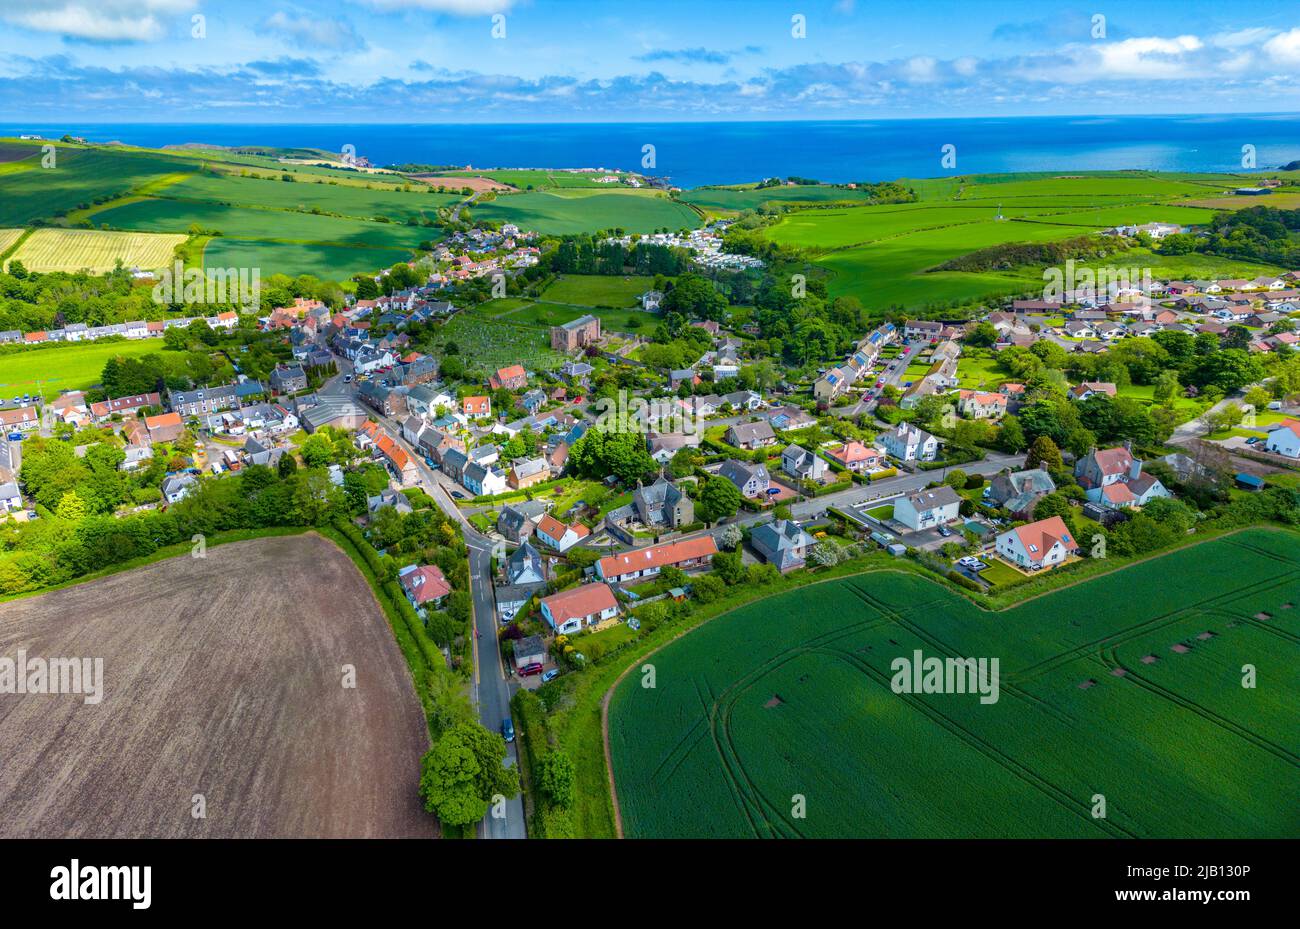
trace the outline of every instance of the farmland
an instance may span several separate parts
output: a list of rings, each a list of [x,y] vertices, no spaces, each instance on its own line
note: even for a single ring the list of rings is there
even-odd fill
[[[309,212],[314,209],[351,218],[367,220],[382,215],[395,222],[405,222],[410,219],[433,219],[438,208],[456,203],[461,197],[437,193],[418,184],[411,191],[370,189],[355,183],[328,182],[324,180],[285,183],[277,176],[274,180],[206,173],[193,175],[166,187],[163,193],[169,198]]]
[[[25,230],[22,229],[0,229],[0,255],[2,255],[14,246]]]
[[[7,762],[0,770],[0,835],[9,837],[432,837],[436,821],[421,809],[415,788],[421,754],[428,746],[428,732],[406,666],[366,582],[347,557],[330,542],[313,534],[234,542],[209,549],[204,558],[181,556],[0,607],[0,654],[13,655],[20,646],[33,656],[103,657],[103,700],[94,706],[73,695],[10,696],[0,703],[0,748]],[[344,667],[355,665],[357,687],[342,687]],[[192,816],[196,795],[203,795],[206,817]]]
[[[865,191],[824,185],[802,185],[760,188],[700,188],[683,192],[680,200],[707,209],[734,210],[754,209],[765,203],[818,202],[863,200],[868,196]]]
[[[27,238],[8,260],[20,260],[27,270],[39,272],[88,270],[92,273],[105,273],[114,269],[118,260],[127,268],[137,267],[146,270],[154,270],[169,264],[177,247],[189,238],[184,234],[143,233],[72,229],[38,228]]]
[[[699,216],[686,205],[649,192],[573,191],[539,191],[501,195],[489,202],[473,204],[471,211],[476,218],[511,223],[543,233],[562,234],[591,233],[604,229],[621,228],[630,233],[649,233],[661,228],[676,230],[683,228],[697,228],[701,223]]]
[[[12,390],[35,393],[38,389],[52,397],[61,391],[85,389],[99,384],[104,364],[112,357],[136,357],[161,351],[160,339],[132,341],[123,340],[88,343],[65,343],[54,346],[0,351],[0,394],[11,395]]]
[[[766,233],[776,242],[806,249],[815,263],[829,273],[828,288],[833,295],[853,294],[874,308],[923,306],[928,303],[1024,293],[1041,284],[1041,268],[1025,268],[983,272],[935,272],[930,270],[945,261],[987,247],[1014,242],[1047,242],[1075,237],[1116,225],[1160,221],[1191,224],[1208,222],[1213,211],[1183,204],[1221,192],[1231,179],[1218,176],[1178,175],[1161,176],[1101,175],[1066,177],[1004,175],[905,182],[918,190],[921,201],[914,203],[804,210],[788,213]],[[1161,264],[1143,251],[1148,267]]]
[[[845,578],[757,602],[719,617],[652,655],[657,684],[645,689],[640,673],[628,675],[613,693],[609,713],[610,747],[625,831],[629,836],[1206,837],[1300,835],[1300,814],[1291,800],[1300,788],[1300,712],[1292,696],[1300,686],[1300,564],[1294,533],[1256,528],[1166,554],[991,614],[920,575],[883,571]],[[917,650],[934,657],[998,657],[1000,698],[986,705],[974,694],[901,694],[891,689],[892,661]],[[1242,687],[1244,664],[1257,668],[1259,687]],[[806,802],[806,819],[791,815],[795,794]],[[1106,817],[1092,815],[1099,794],[1105,797]]]

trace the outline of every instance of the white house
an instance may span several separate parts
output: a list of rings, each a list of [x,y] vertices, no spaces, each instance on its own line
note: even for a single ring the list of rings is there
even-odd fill
[[[7,482],[0,485],[0,511],[14,511],[22,509],[23,503],[19,487],[16,482]]]
[[[936,459],[939,443],[935,436],[909,423],[901,422],[895,428],[881,434],[880,441],[886,453],[896,459],[903,461],[913,460],[930,461]]]
[[[939,487],[921,490],[898,499],[894,505],[894,519],[914,530],[938,527],[958,519],[961,499],[952,487],[944,484]]]
[[[585,525],[576,522],[571,525],[566,525],[547,512],[538,522],[535,532],[536,537],[543,542],[558,551],[563,552],[571,548],[589,535],[590,531]]]
[[[1300,457],[1300,421],[1292,419],[1284,419],[1269,431],[1265,445],[1267,451],[1293,458]]]
[[[1061,517],[1054,516],[1047,519],[1029,523],[1002,533],[996,537],[996,550],[999,555],[1016,566],[1031,571],[1053,566],[1063,562],[1079,549]]]

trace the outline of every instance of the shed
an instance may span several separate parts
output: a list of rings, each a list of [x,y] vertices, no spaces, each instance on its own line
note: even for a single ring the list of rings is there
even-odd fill
[[[1249,491],[1260,491],[1265,487],[1265,482],[1262,478],[1243,472],[1235,475],[1234,479],[1237,486],[1241,489]]]

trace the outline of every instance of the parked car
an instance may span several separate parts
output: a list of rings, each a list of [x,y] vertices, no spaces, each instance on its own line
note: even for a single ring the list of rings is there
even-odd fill
[[[501,723],[501,732],[504,738],[507,743],[513,742],[515,738],[515,733],[512,720],[508,717]]]
[[[559,674],[559,669],[552,669],[543,673],[541,679],[542,683],[546,683],[556,678]]]
[[[458,490],[451,491],[451,496],[456,499],[465,499],[465,495]]]
[[[534,663],[525,666],[518,671],[521,677],[533,676],[541,673],[543,669],[543,665],[540,663]]]
[[[344,382],[348,383],[352,382],[353,378],[353,374],[345,374],[343,378]]]
[[[939,534],[943,537],[949,537],[953,535],[953,531],[946,526],[939,526],[937,530]]]

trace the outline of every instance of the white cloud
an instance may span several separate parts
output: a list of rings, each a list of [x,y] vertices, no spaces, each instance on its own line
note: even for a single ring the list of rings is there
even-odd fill
[[[934,80],[936,75],[937,62],[934,58],[926,56],[916,56],[904,62],[902,70],[905,77],[909,80],[916,82],[926,82]]]
[[[1275,36],[1263,45],[1263,49],[1272,59],[1278,62],[1291,65],[1300,65],[1300,28],[1295,28],[1289,31]]]
[[[1224,48],[1238,48],[1259,44],[1275,34],[1277,30],[1265,27],[1251,27],[1228,33],[1222,33],[1210,38],[1210,44]]]
[[[59,34],[68,37],[104,41],[154,41],[166,34],[166,21],[192,11],[196,6],[196,0],[0,0],[0,16],[9,22],[32,30]]]
[[[366,44],[349,21],[311,15],[297,15],[279,11],[264,21],[262,28],[283,35],[297,46],[306,49],[345,50],[363,49]]]

